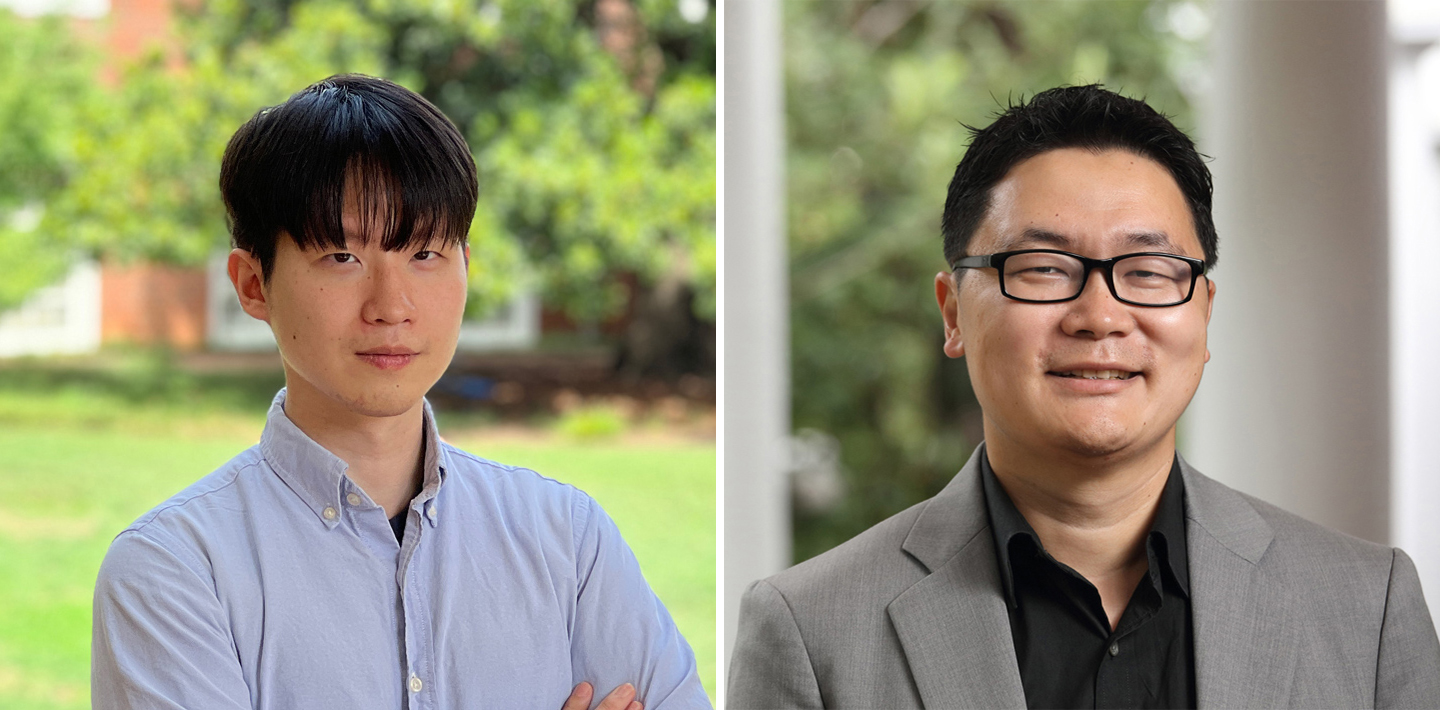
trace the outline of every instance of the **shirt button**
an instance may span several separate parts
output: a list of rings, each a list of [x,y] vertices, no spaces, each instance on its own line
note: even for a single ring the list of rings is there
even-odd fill
[[[412,674],[409,680],[409,688],[411,692],[417,693],[421,691],[423,687],[423,683],[419,677]]]
[[[361,498],[357,494],[353,493],[349,493],[346,498],[348,503],[353,506],[357,506],[361,504]]]
[[[428,517],[433,521],[435,521],[437,517],[437,510],[436,506],[432,505],[427,511]]]
[[[327,507],[323,510],[322,515],[326,520],[335,520],[338,515],[334,507]]]
[[[1112,642],[1108,650],[1109,656],[1113,657],[1117,656],[1120,650],[1117,642]]]

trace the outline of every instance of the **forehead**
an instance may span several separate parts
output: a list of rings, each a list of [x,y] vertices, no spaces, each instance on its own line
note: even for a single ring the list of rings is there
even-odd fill
[[[981,254],[1020,248],[1058,248],[1098,257],[1133,251],[1165,251],[1199,257],[1203,255],[1188,206],[1175,180],[1163,166],[1148,158],[1123,150],[1092,151],[1075,147],[1048,151],[1017,164],[992,190],[986,215],[974,237],[968,253]]]

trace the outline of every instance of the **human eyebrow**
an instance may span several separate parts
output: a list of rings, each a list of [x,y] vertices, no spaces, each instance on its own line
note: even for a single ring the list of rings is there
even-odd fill
[[[1040,228],[1031,227],[1024,230],[1017,238],[1013,238],[1003,243],[1002,250],[1004,251],[1041,246],[1071,250],[1076,249],[1074,240],[1063,234]],[[1176,252],[1180,251],[1164,231],[1138,231],[1125,234],[1124,241],[1127,246],[1146,250]]]
[[[1130,233],[1125,236],[1126,244],[1138,247],[1143,247],[1152,250],[1174,252],[1179,251],[1168,235],[1162,231],[1143,231]]]
[[[1001,251],[1007,251],[1031,247],[1038,245],[1070,250],[1074,250],[1074,241],[1065,235],[1039,228],[1030,227],[1022,231],[1018,238],[1013,238],[1004,242]]]

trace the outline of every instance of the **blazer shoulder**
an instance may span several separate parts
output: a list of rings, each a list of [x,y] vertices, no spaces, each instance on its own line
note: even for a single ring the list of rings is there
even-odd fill
[[[1274,552],[1306,556],[1316,563],[1354,565],[1372,568],[1374,573],[1389,575],[1396,548],[1366,540],[1319,524],[1247,494],[1239,493],[1255,510],[1274,532]]]
[[[1202,474],[1182,460],[1182,469],[1185,473],[1188,527],[1196,527],[1244,558],[1263,567],[1297,564],[1314,567],[1347,566],[1357,565],[1388,574],[1394,555],[1394,548],[1365,540],[1316,523]]]
[[[1280,585],[1312,612],[1378,620],[1384,607],[1397,554],[1396,548],[1362,539],[1319,524],[1205,477],[1196,477],[1196,497],[1204,509],[1193,510],[1197,523],[1209,534],[1254,563],[1272,584]]]
[[[832,603],[837,599],[863,597],[873,600],[878,596],[894,597],[928,573],[923,566],[902,549],[902,545],[919,516],[934,499],[927,499],[884,520],[838,546],[764,580],[795,609],[802,609],[822,599]]]

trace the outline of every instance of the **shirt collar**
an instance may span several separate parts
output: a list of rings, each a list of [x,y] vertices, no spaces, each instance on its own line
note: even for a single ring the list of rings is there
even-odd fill
[[[1185,490],[1178,455],[1174,461],[1161,497],[1156,518],[1152,526],[1150,537],[1158,540],[1158,547],[1164,550],[1164,563],[1183,593],[1189,597],[1188,562],[1185,525]]]
[[[373,505],[364,491],[347,477],[348,464],[305,434],[285,415],[284,406],[287,391],[283,387],[273,399],[260,443],[260,451],[265,460],[288,487],[296,493],[329,530],[340,523],[345,497],[351,492],[361,496],[366,505]],[[432,408],[427,400],[423,402],[424,461],[422,489],[411,505],[419,505],[425,514],[421,516],[433,526],[437,523],[433,510],[440,486],[445,476],[446,460],[440,442]]]
[[[1043,546],[1033,528],[1019,511],[996,477],[989,463],[987,453],[982,452],[980,459],[982,486],[991,526],[1003,590],[1008,604],[1013,608],[1016,603],[1010,542],[1017,536],[1029,537],[1036,549],[1043,550]],[[1157,553],[1157,547],[1180,590],[1188,597],[1188,559],[1186,553],[1184,521],[1184,486],[1177,457],[1173,463],[1160,499],[1158,511],[1147,538],[1147,554]]]

